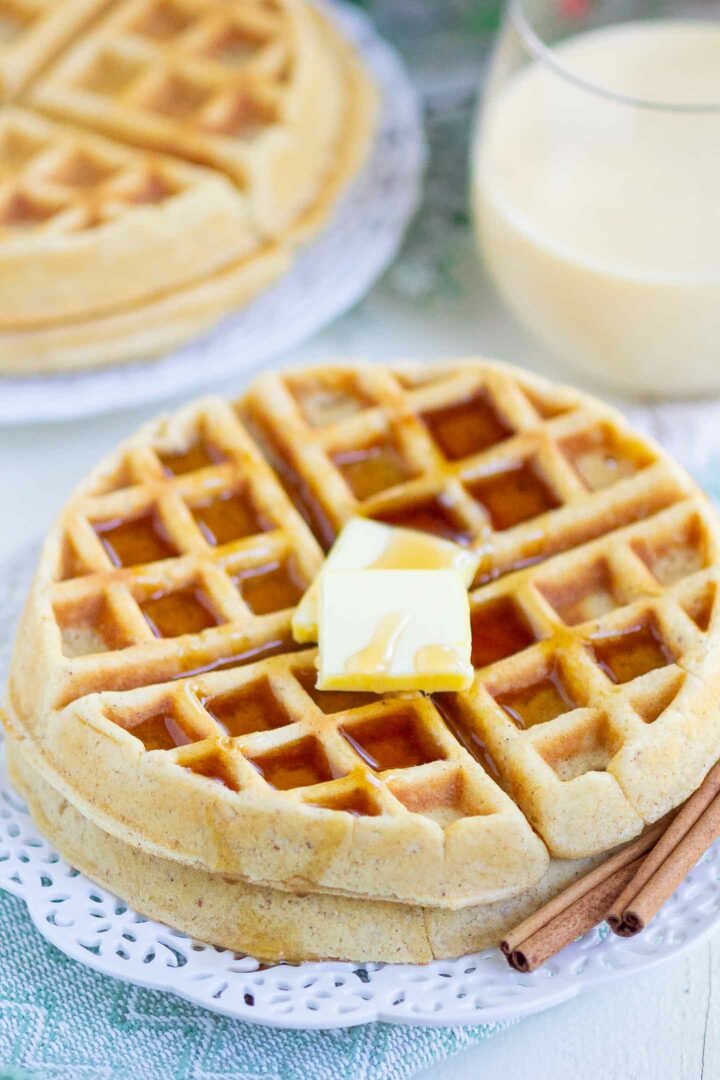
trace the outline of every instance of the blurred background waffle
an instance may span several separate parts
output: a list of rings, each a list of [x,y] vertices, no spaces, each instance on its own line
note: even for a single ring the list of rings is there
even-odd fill
[[[531,887],[546,871],[548,860],[590,857],[628,840],[688,797],[720,753],[720,725],[716,714],[718,527],[714,512],[688,476],[652,442],[635,434],[616,412],[595,400],[500,365],[471,361],[431,366],[316,368],[259,377],[234,406],[212,398],[149,425],[88,474],[48,536],[17,638],[9,689],[9,728],[33,767],[98,827],[153,855],[292,891],[329,892],[449,908],[499,901]],[[434,696],[328,693],[315,690],[314,649],[298,649],[289,637],[292,610],[342,523],[357,514],[446,536],[485,555],[470,593],[475,682],[467,692]]]
[[[0,80],[7,102],[0,116],[0,269],[7,284],[0,307],[0,370],[19,373],[89,366],[150,356],[183,342],[254,296],[289,267],[295,248],[323,225],[337,197],[363,163],[373,130],[377,96],[357,57],[326,16],[302,0],[211,2],[207,0],[122,0],[103,4],[70,0],[49,12],[43,4],[14,5],[0,58]]]

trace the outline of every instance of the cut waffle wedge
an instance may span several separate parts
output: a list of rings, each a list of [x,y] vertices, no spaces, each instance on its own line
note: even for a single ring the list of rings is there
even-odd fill
[[[258,235],[233,187],[224,177],[166,156],[148,154],[48,120],[27,111],[6,106],[0,117],[0,328],[29,328],[71,319],[86,319],[194,283],[241,259],[258,247]],[[72,282],[73,289],[57,287],[62,282]]]
[[[548,855],[569,860],[600,853],[637,834],[691,794],[720,753],[717,626],[718,527],[714,512],[692,481],[657,446],[633,433],[618,414],[595,400],[499,365],[472,361],[430,366],[359,366],[308,369],[260,377],[233,407],[212,398],[146,428],[93,471],[72,497],[46,544],[17,639],[10,684],[10,727],[47,780],[104,830],[157,855],[287,889],[333,892],[449,908],[495,901],[529,887],[546,869]],[[418,694],[376,696],[316,691],[313,650],[292,646],[291,611],[342,523],[357,514],[437,533],[479,550],[483,557],[471,593],[475,679],[470,691],[430,699]]]
[[[346,117],[348,85],[343,68],[343,48],[333,30],[304,0],[283,0],[269,5],[260,0],[229,4],[223,0],[120,0],[34,87],[30,99],[37,106],[63,118],[94,127],[132,143],[204,163],[228,173],[249,200],[252,220],[270,237],[285,231],[316,198],[333,166],[335,152]]]
[[[72,10],[62,25],[42,0],[0,0],[0,93],[4,74],[17,104],[3,108],[0,129],[0,371],[15,374],[66,370],[151,357],[189,340],[225,314],[242,306],[289,267],[298,246],[322,227],[340,195],[360,167],[370,142],[376,108],[375,91],[353,50],[324,15],[304,0],[127,0],[57,5],[57,16]],[[13,74],[15,61],[23,64],[23,76]]]

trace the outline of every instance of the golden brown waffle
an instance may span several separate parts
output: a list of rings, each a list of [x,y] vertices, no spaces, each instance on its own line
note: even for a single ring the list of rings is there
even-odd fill
[[[18,637],[10,685],[11,723],[51,782],[99,826],[154,853],[287,888],[316,889],[450,907],[493,900],[526,887],[541,876],[548,859],[530,824],[555,858],[585,857],[622,843],[691,794],[720,752],[720,720],[716,715],[718,528],[714,513],[691,480],[652,443],[634,434],[617,413],[594,400],[499,365],[462,362],[432,366],[327,368],[261,376],[233,409],[213,400],[149,427],[95,470],[77,491],[48,539]],[[317,693],[313,685],[313,650],[293,651],[288,634],[291,606],[320,563],[321,550],[289,500],[306,516],[325,548],[343,521],[358,513],[439,533],[477,548],[484,556],[471,596],[475,682],[470,691],[435,698]],[[217,512],[218,496],[240,492],[242,506]],[[224,528],[218,544],[208,543],[206,514]]]
[[[292,260],[289,250],[281,245],[270,245],[203,281],[154,297],[147,301],[86,320],[71,321],[21,330],[0,331],[0,370],[20,374],[78,369],[106,364],[127,362],[159,355],[180,346],[201,333],[230,311],[240,308],[287,270]]]
[[[259,244],[257,236],[231,184],[224,177],[168,157],[148,154],[42,118],[28,111],[6,106],[0,116],[0,327],[29,327],[80,316],[84,319],[199,280],[244,257]],[[58,289],[58,282],[72,281],[73,289]],[[178,236],[182,236],[182,259],[177,259]]]
[[[152,855],[122,842],[90,822],[48,785],[11,740],[6,751],[13,783],[28,804],[36,825],[73,866],[126,900],[137,911],[182,930],[200,940],[269,961],[293,961],[339,959],[363,962],[425,963],[433,959],[445,959],[497,946],[506,932],[592,868],[597,860],[553,861],[536,885],[511,898],[486,905],[471,906],[458,911],[319,894],[295,895],[214,874]]]
[[[0,101],[16,94],[63,45],[77,34],[86,22],[105,8],[111,0],[0,0]]]
[[[5,21],[0,0],[0,77],[20,57],[25,36],[10,37],[13,26],[27,25],[28,50],[36,32],[45,44],[23,60],[31,86],[15,96],[24,107],[4,107],[0,127],[0,372],[19,373],[65,370],[153,356],[181,344],[251,298],[289,267],[297,247],[322,226],[341,192],[360,167],[370,141],[376,106],[374,90],[351,48],[306,0],[159,0],[58,4],[57,14],[73,9],[65,23],[30,15],[47,10],[40,0],[9,0]],[[118,72],[130,66],[138,77],[120,89]],[[7,26],[7,57],[3,56],[2,27]],[[37,110],[73,124],[51,121]]]
[[[228,173],[248,197],[253,221],[270,236],[284,232],[316,197],[330,171],[347,108],[347,85],[337,36],[304,0],[248,0],[230,5],[224,0],[122,0],[36,84],[31,96],[33,103],[63,118],[93,126],[130,142],[211,165]]]

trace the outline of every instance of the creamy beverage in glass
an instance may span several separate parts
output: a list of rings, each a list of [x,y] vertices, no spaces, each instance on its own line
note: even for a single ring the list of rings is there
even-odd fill
[[[480,121],[473,162],[473,204],[481,248],[492,275],[511,308],[565,365],[626,391],[656,395],[687,395],[720,390],[720,21],[661,18],[603,26],[568,36],[548,47],[535,37],[521,63],[508,61],[508,41],[501,43]]]

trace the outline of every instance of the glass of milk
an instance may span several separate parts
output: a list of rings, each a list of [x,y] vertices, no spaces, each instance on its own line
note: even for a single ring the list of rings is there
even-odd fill
[[[720,391],[720,4],[715,0],[668,2],[657,0],[510,0],[478,123],[472,166],[473,207],[480,245],[490,272],[511,309],[567,368],[632,394],[688,396]]]

